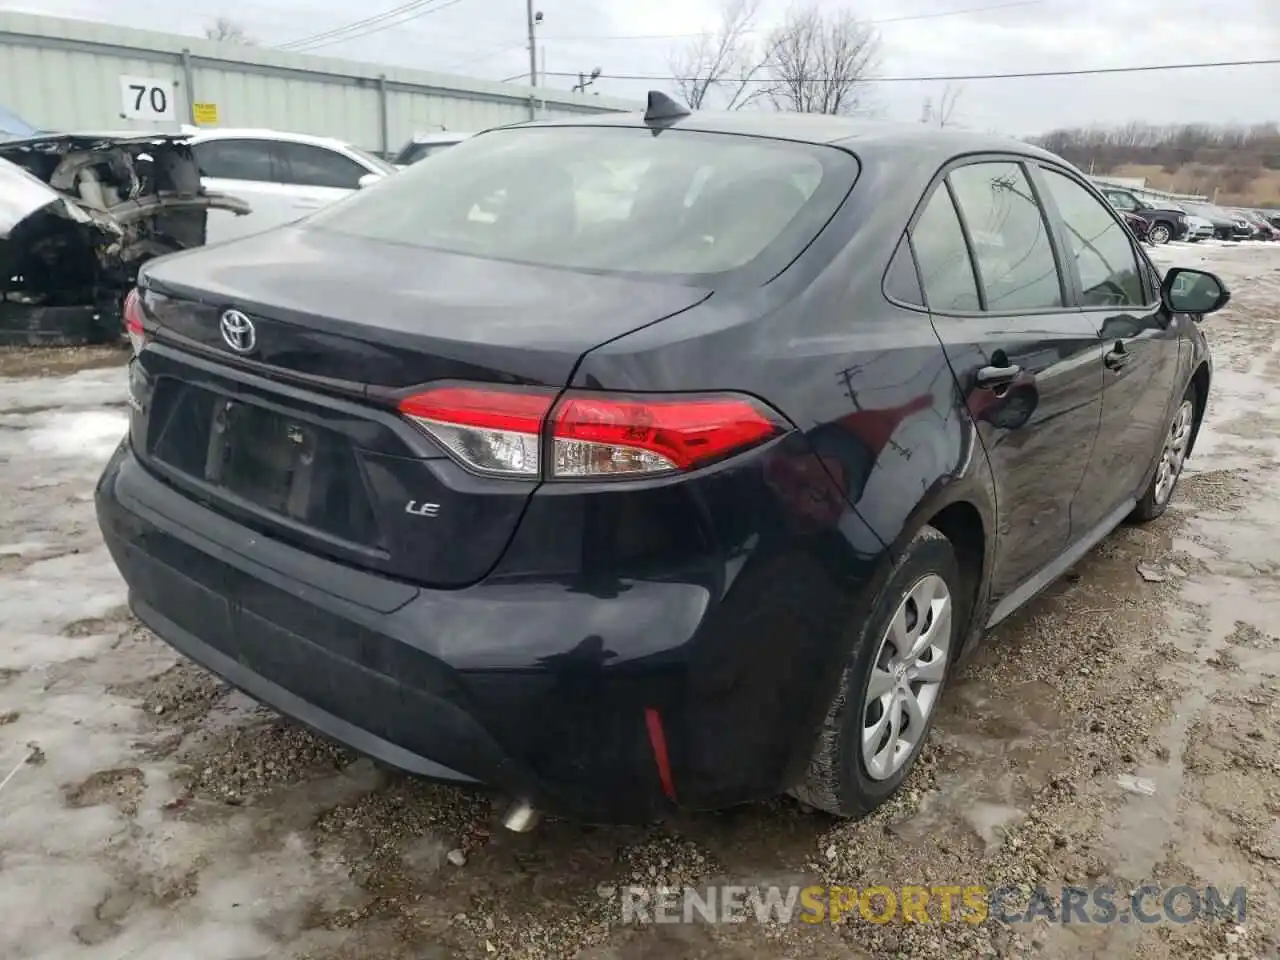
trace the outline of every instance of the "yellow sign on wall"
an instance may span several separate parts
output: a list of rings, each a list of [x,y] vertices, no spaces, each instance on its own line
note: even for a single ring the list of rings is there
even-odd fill
[[[218,122],[218,108],[216,103],[194,103],[192,106],[193,120],[198,125],[216,125]]]

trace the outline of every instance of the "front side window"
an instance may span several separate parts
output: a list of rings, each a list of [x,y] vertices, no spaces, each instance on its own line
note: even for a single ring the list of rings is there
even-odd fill
[[[279,142],[276,146],[281,165],[284,170],[284,182],[304,186],[356,190],[359,186],[359,180],[370,171],[349,158],[332,150],[308,144],[289,142]]]
[[[310,217],[304,227],[461,254],[578,270],[707,279],[751,265],[785,267],[822,229],[851,188],[859,170],[855,158],[837,148],[694,131],[599,127],[550,127],[499,130],[473,137],[433,157],[431,164],[415,164],[366,194]]]
[[[1015,162],[991,162],[962,166],[948,175],[967,228],[989,311],[1030,311],[1063,307],[1062,287],[1044,216],[1030,183],[1021,165]]]
[[[1087,307],[1140,306],[1148,302],[1139,268],[1139,260],[1128,232],[1108,209],[1081,185],[1070,177],[1050,169],[1043,169],[1044,179],[1066,229],[1068,243],[1079,273],[1083,292],[1083,305]]]

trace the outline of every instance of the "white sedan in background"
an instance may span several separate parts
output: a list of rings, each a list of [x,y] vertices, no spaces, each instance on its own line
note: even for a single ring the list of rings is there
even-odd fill
[[[396,171],[395,167],[370,153],[338,139],[270,130],[192,128],[191,144],[205,190],[231,195],[248,203],[252,211],[246,215],[210,210],[206,243],[216,243],[264,231],[298,219]]]

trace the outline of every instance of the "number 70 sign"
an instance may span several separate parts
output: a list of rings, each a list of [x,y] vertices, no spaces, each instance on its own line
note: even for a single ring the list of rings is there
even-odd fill
[[[176,115],[174,104],[176,83],[172,80],[121,75],[120,79],[121,99],[121,116],[126,119],[157,121],[173,121]]]

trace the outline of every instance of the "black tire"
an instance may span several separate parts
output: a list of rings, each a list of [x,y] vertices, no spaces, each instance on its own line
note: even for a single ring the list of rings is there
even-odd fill
[[[1193,384],[1188,386],[1166,429],[1161,447],[1156,454],[1156,464],[1151,481],[1127,521],[1136,524],[1148,523],[1162,516],[1166,511],[1174,493],[1185,463],[1187,451],[1199,414],[1198,398]],[[1162,469],[1161,464],[1172,445],[1176,444],[1181,418],[1185,418],[1185,434],[1180,455],[1171,481],[1166,489],[1161,488]]]
[[[934,527],[923,527],[909,543],[872,605],[871,613],[854,632],[852,648],[833,701],[822,725],[804,781],[789,791],[792,796],[810,806],[840,817],[861,818],[892,797],[912,769],[927,739],[967,617],[970,599],[964,593],[955,553],[950,541]],[[893,774],[879,780],[869,775],[860,740],[867,709],[866,698],[874,660],[880,653],[888,628],[913,587],[932,574],[944,581],[951,598],[951,617],[947,656],[938,688],[922,730],[914,736],[914,745]]]
[[[1149,228],[1148,237],[1153,244],[1160,245],[1168,244],[1171,240],[1174,232],[1170,225],[1162,221],[1158,221]]]
[[[3,302],[0,306],[0,346],[37,347],[78,346],[93,342],[97,337],[98,329],[95,308],[82,306],[48,307]]]

